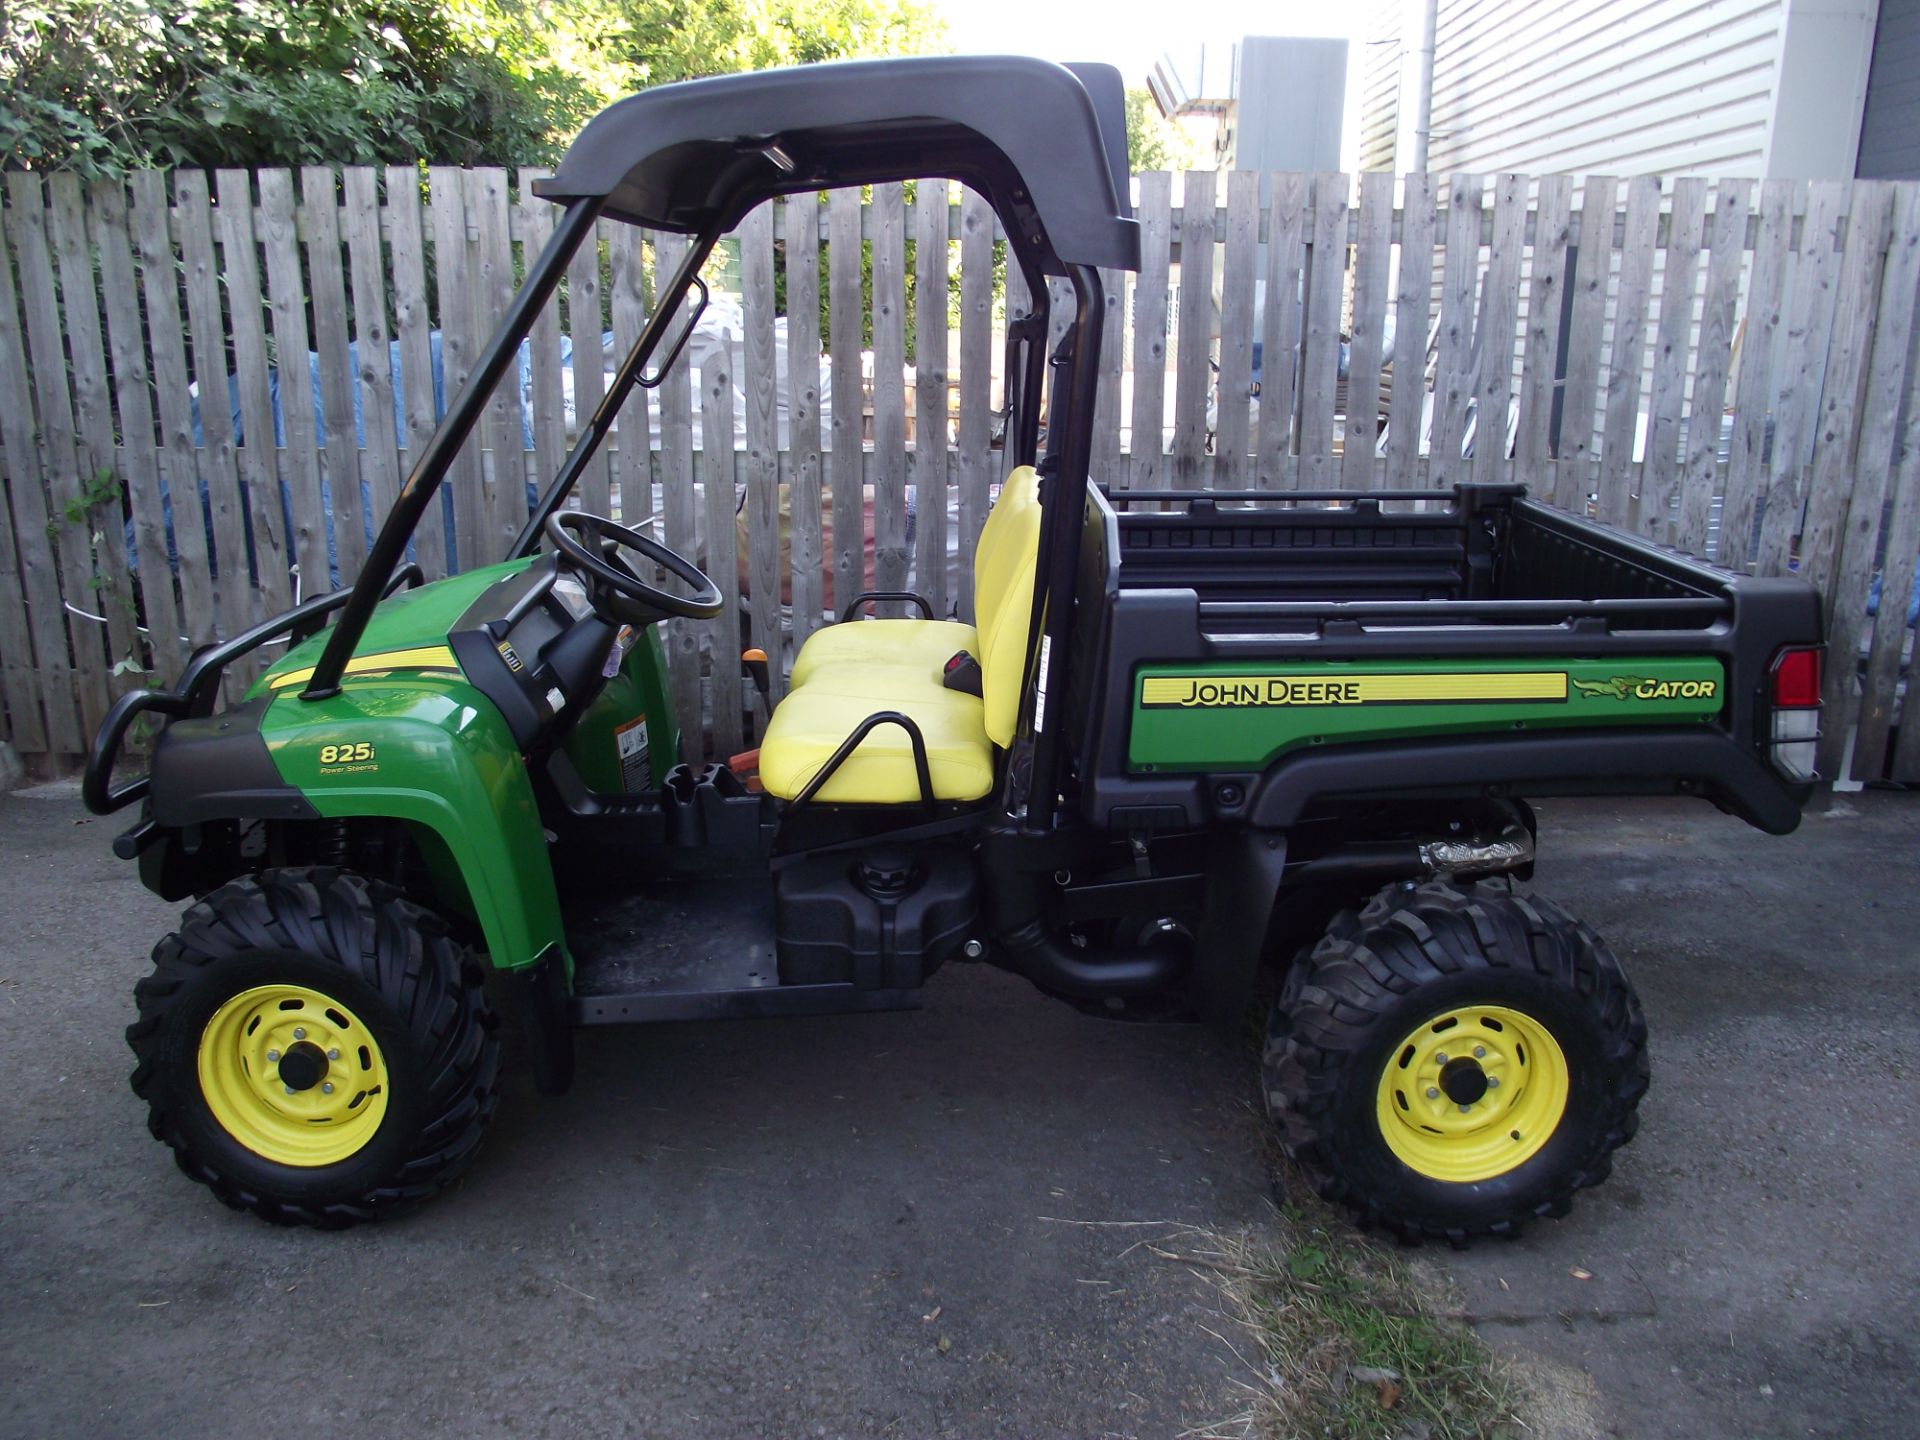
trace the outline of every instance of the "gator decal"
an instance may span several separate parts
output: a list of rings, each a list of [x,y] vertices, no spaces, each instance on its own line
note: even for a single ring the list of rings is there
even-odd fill
[[[1717,682],[1710,679],[1657,679],[1646,677],[1616,675],[1604,682],[1577,680],[1573,682],[1581,695],[1590,698],[1608,698],[1618,700],[1711,699],[1717,694]]]
[[[1611,659],[1445,660],[1174,664],[1144,667],[1136,674],[1128,760],[1135,771],[1259,770],[1289,751],[1321,745],[1550,728],[1709,723],[1725,704],[1725,676],[1720,662],[1708,656]]]

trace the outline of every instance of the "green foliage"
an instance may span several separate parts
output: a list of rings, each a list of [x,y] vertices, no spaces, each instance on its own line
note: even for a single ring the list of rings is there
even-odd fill
[[[1188,133],[1162,116],[1149,91],[1144,88],[1131,88],[1126,91],[1126,120],[1129,163],[1134,172],[1193,168],[1200,160],[1199,147]]]
[[[522,0],[31,0],[0,9],[0,151],[8,167],[75,170],[90,178],[144,165],[236,166],[422,160],[461,164],[546,163],[593,112],[630,90],[691,76],[860,55],[920,52],[938,45],[941,27],[919,0],[560,0],[548,6]]]

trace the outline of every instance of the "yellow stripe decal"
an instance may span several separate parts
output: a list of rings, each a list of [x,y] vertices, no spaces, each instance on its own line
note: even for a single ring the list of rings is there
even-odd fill
[[[1194,676],[1148,676],[1142,680],[1141,705],[1150,708],[1246,708],[1280,706],[1329,706],[1516,701],[1560,702],[1569,698],[1566,673],[1552,672],[1271,675],[1261,676],[1200,675]]]
[[[351,676],[390,672],[396,670],[432,670],[459,671],[450,648],[443,646],[428,646],[355,657],[345,666],[345,675]],[[270,677],[268,684],[270,689],[278,691],[304,684],[314,673],[313,666]]]

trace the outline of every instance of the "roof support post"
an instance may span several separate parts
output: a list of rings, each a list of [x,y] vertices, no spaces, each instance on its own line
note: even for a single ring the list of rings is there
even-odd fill
[[[591,234],[604,198],[589,196],[569,202],[546,246],[529,268],[524,281],[470,375],[415,464],[373,546],[309,682],[299,695],[302,700],[325,699],[339,693],[340,679],[393,572],[454,459],[476,422],[582,241]]]
[[[1060,785],[1064,775],[1065,741],[1069,720],[1067,700],[1073,612],[1088,492],[1092,434],[1104,312],[1104,290],[1097,268],[1079,264],[1070,269],[1076,304],[1065,377],[1065,405],[1056,380],[1048,449],[1058,460],[1043,492],[1042,565],[1036,599],[1041,609],[1030,724],[1032,759],[1024,825],[1030,832],[1054,829]]]

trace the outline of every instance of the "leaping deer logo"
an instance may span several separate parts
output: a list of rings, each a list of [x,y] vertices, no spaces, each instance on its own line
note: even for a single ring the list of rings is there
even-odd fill
[[[1645,682],[1643,677],[1625,676],[1615,676],[1605,681],[1586,681],[1572,678],[1573,687],[1584,697],[1600,699],[1605,698],[1624,700],[1632,697],[1636,688]]]

